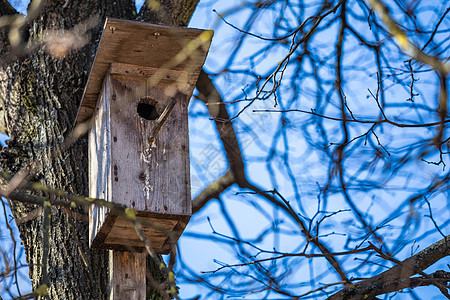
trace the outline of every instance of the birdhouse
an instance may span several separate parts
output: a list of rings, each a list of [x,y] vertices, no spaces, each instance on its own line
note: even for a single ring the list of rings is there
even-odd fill
[[[191,215],[190,176],[188,128],[188,103],[209,48],[213,31],[176,28],[122,20],[107,19],[85,90],[75,124],[89,124],[88,140],[89,148],[89,196],[124,205],[134,210],[143,227],[143,231],[156,253],[168,253],[183,231]],[[90,247],[132,251],[141,251],[144,246],[131,221],[123,216],[115,214],[105,206],[92,206],[89,215]]]

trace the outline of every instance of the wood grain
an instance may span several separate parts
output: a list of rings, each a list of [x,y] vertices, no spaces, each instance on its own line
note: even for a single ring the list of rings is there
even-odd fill
[[[146,266],[145,261],[146,253],[119,252],[115,251],[110,251],[110,268],[109,272],[110,276],[110,300],[117,299],[137,300],[146,299]]]
[[[100,198],[135,209],[142,219],[143,223],[152,226],[143,227],[144,234],[158,253],[167,253],[183,231],[192,213],[190,187],[188,124],[188,102],[193,90],[211,42],[212,32],[194,29],[183,29],[121,20],[107,19],[77,118],[77,124],[92,117],[93,125],[89,133],[90,197]],[[141,251],[144,244],[138,238],[132,222],[112,214],[102,207],[92,207],[90,213],[90,247]],[[144,118],[138,113],[138,103],[152,104],[160,116],[166,106],[174,100],[175,104],[152,143],[149,139],[158,122]]]
[[[89,173],[89,197],[94,198],[103,199],[107,201],[112,201],[111,188],[111,154],[110,114],[109,98],[110,90],[110,78],[108,75],[103,83],[102,92],[93,119],[93,125],[89,132],[88,139]],[[89,236],[90,246],[92,246],[93,241],[105,221],[106,215],[108,211],[105,207],[92,205],[89,214]]]
[[[94,124],[89,133],[90,189],[90,197],[100,198],[135,209],[142,221],[150,226],[143,226],[144,233],[157,253],[168,253],[183,231],[192,213],[190,187],[189,150],[187,110],[189,100],[185,94],[181,93],[171,96],[177,83],[172,80],[161,81],[155,86],[148,86],[146,81],[135,75],[136,68],[132,67],[127,73],[126,65],[121,65],[121,72],[113,75],[108,72],[104,81],[101,95],[93,119]],[[90,213],[90,247],[121,250],[138,251],[143,250],[143,243],[138,237],[131,221],[115,216],[102,207],[92,207]],[[175,99],[175,104],[152,144],[148,141],[157,120],[147,120],[139,116],[136,108],[142,99],[151,99],[159,115],[171,100]]]
[[[162,82],[156,86],[145,91],[145,83],[113,78],[111,80],[111,98],[116,100],[111,101],[111,132],[112,138],[111,153],[111,162],[114,174],[112,185],[113,201],[120,203],[140,211],[145,211],[179,215],[191,215],[188,125],[187,114],[188,98],[182,94],[176,95],[176,103],[171,113],[156,137],[154,143],[150,144],[148,140],[157,122],[141,118],[137,113],[137,106],[141,98],[148,97],[155,99],[155,108],[160,115],[172,98],[166,95],[166,89],[168,85]]]
[[[87,121],[94,112],[103,80],[109,68],[111,63],[119,63],[151,68],[186,72],[192,78],[185,80],[193,87],[206,57],[212,37],[212,31],[207,31],[207,40],[200,36],[205,30],[178,28],[123,20],[107,19],[105,23],[103,33],[84,93],[76,120],[75,125]],[[202,43],[193,49],[186,45],[196,40]],[[186,56],[179,61],[174,60],[180,52]]]

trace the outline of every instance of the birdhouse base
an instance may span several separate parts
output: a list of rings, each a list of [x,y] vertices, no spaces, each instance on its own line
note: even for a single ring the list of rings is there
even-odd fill
[[[190,218],[189,216],[169,215],[144,212],[137,212],[137,218],[141,223],[143,232],[155,252],[159,254],[168,254],[182,233]],[[107,213],[104,222],[93,239],[92,238],[91,248],[109,249],[114,250],[136,252],[142,252],[145,248],[144,242],[139,237],[132,222],[124,217],[116,215],[112,213]]]

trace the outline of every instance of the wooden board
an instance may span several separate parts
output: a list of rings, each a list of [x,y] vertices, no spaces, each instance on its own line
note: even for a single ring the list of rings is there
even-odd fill
[[[120,79],[112,77],[111,82],[111,102],[111,165],[113,170],[112,187],[113,202],[120,203],[137,210],[137,211],[190,216],[192,211],[191,207],[189,150],[187,108],[189,99],[183,94],[177,94],[175,106],[159,132],[154,143],[150,144],[148,140],[153,129],[156,125],[156,121],[148,120],[140,117],[137,112],[137,107],[142,97],[149,97],[156,100],[155,106],[160,115],[173,97],[166,95],[171,83],[160,82],[156,87],[147,87],[143,82]]]
[[[111,63],[117,63],[184,72],[190,75],[186,83],[192,87],[191,92],[196,82],[201,68],[205,60],[212,39],[212,31],[207,31],[195,29],[177,28],[139,22],[111,19],[107,19],[104,26],[103,32],[80,106],[75,125],[87,121],[94,112],[103,80]]]
[[[93,125],[89,132],[88,138],[89,174],[89,197],[99,199],[103,199],[107,201],[112,201],[111,178],[111,155],[110,112],[109,101],[104,101],[110,96],[110,77],[108,76],[103,83],[102,92],[100,96],[100,100],[93,116]],[[91,205],[89,213],[89,240],[91,244],[105,222],[105,218],[108,211],[105,207]]]
[[[120,300],[124,299],[131,300],[137,300],[146,299],[146,253],[119,252],[115,251],[110,251],[109,256],[109,285],[110,287],[109,300]]]
[[[143,230],[151,244],[158,253],[168,253],[183,231],[192,213],[190,189],[189,150],[187,108],[189,99],[182,92],[172,96],[173,84],[178,84],[176,80],[170,76],[153,87],[149,85],[134,73],[143,71],[127,65],[119,65],[119,70],[113,74],[107,73],[93,119],[93,124],[89,134],[89,170],[90,197],[98,198],[127,206],[138,211],[138,216],[151,226],[143,226]],[[144,243],[139,239],[132,223],[122,218],[109,213],[105,207],[92,206],[90,213],[90,247],[132,251],[141,251]],[[137,108],[142,99],[153,98],[156,109],[160,115],[171,100],[175,98],[175,104],[166,121],[161,128],[153,143],[149,143],[148,139],[155,125],[156,120],[147,120],[139,116]],[[150,73],[153,69],[144,69]]]
[[[140,252],[145,251],[144,245],[137,233],[132,222],[122,217],[115,216],[114,214],[108,213],[102,226],[93,241],[91,246],[94,248],[108,249],[121,251]],[[144,234],[155,252],[159,254],[169,254],[172,249],[173,245],[179,238],[189,221],[189,217],[184,217],[182,221],[178,216],[172,216],[166,215],[163,219],[161,216],[149,217],[139,217]]]

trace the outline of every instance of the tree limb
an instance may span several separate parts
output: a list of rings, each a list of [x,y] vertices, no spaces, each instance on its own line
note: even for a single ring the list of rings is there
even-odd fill
[[[192,207],[192,212],[195,213],[202,209],[206,205],[209,200],[213,199],[218,198],[220,194],[226,190],[229,187],[235,183],[234,177],[231,171],[229,169],[225,175],[215,181],[206,188],[193,200]]]
[[[380,274],[357,283],[350,287],[346,287],[328,298],[329,300],[346,299],[368,299],[377,295],[384,294],[389,292],[398,291],[407,287],[413,287],[410,283],[412,279],[410,277],[421,272],[441,259],[449,255],[450,253],[450,235],[425,249],[415,255],[410,257],[386,271]]]
[[[273,204],[283,209],[287,214],[291,216],[300,227],[307,240],[310,241],[319,248],[322,253],[326,255],[331,253],[326,246],[317,239],[309,234],[306,226],[293,210],[285,202],[284,204],[247,181],[245,174],[244,164],[236,134],[231,121],[220,121],[230,119],[224,102],[208,75],[202,69],[196,87],[200,94],[199,98],[207,105],[209,113],[213,117],[229,163],[229,171],[221,178],[206,188],[198,197],[194,199],[194,208],[197,211],[206,204],[208,200],[215,198],[228,187],[236,183],[242,188],[247,188],[254,191],[267,199]],[[331,256],[327,256],[326,258],[339,275],[342,280],[349,281],[337,260],[337,259]]]
[[[244,165],[241,152],[234,128],[231,121],[218,121],[221,120],[229,120],[230,118],[225,105],[219,93],[205,71],[202,69],[196,87],[199,92],[198,98],[202,100],[207,107],[210,114],[214,119],[216,127],[223,145],[230,169],[236,181],[241,187],[246,185],[247,180],[245,176]]]
[[[155,0],[151,1],[145,1],[137,17],[137,19],[142,21],[147,20],[151,20],[155,23],[161,23],[168,24],[176,26],[187,26],[194,12],[199,0],[176,1],[172,0]]]
[[[0,0],[0,16],[4,16],[18,14],[18,12],[12,6],[9,2],[8,0]]]

